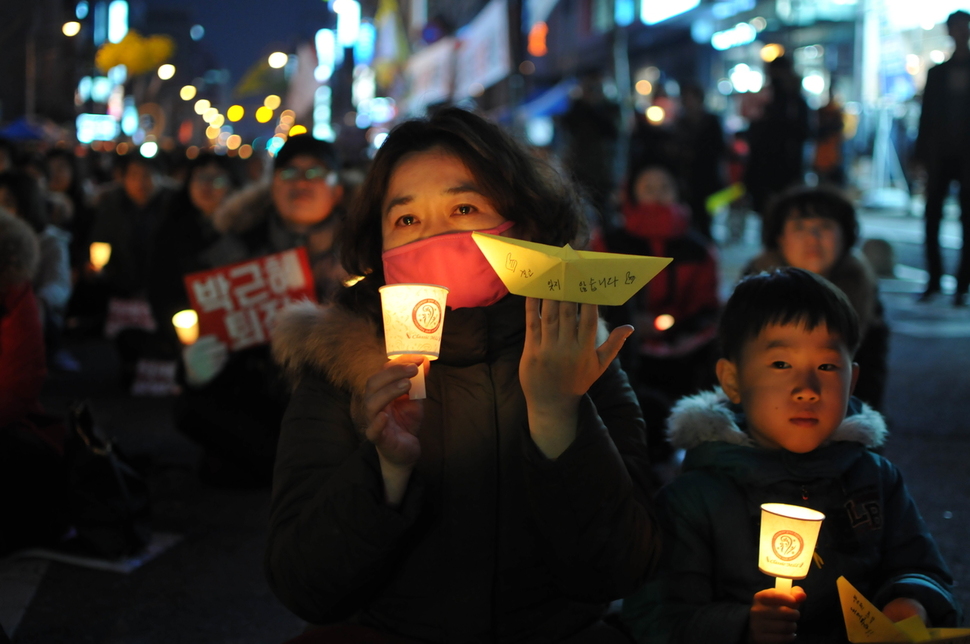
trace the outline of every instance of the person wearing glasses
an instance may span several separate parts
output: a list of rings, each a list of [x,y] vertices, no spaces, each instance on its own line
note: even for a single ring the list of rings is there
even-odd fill
[[[209,257],[222,236],[213,225],[213,215],[226,200],[242,187],[242,180],[236,159],[204,151],[188,164],[185,181],[177,195],[173,199],[166,216],[156,235],[154,255],[159,258],[149,276],[149,297],[158,328],[165,333],[171,346],[178,347],[178,341],[170,321],[174,313],[190,307],[182,278],[187,274],[213,267],[216,258]]]
[[[205,232],[183,258],[182,271],[189,272],[222,266],[300,247],[307,249],[319,302],[329,301],[347,277],[333,253],[334,234],[342,212],[343,189],[339,176],[340,162],[333,145],[304,134],[290,137],[274,158],[272,178],[228,195],[232,184],[223,185],[231,177],[218,162],[197,164],[188,176],[187,194],[197,212],[196,221],[205,220]],[[265,344],[231,353],[215,336],[207,336],[182,350],[182,392],[176,400],[175,416],[178,429],[205,449],[200,474],[204,482],[224,486],[266,486],[270,482],[280,424],[289,394]]]

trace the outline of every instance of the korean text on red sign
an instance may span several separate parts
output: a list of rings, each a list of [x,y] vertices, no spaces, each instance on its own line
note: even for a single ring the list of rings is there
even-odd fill
[[[276,313],[289,303],[306,299],[315,301],[314,284],[305,249],[298,248],[248,261],[186,275],[184,281],[192,308],[199,314],[200,336],[214,335],[227,344],[230,350],[235,351],[266,343]]]

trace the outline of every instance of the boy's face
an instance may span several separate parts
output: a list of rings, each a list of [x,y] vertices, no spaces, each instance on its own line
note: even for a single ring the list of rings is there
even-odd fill
[[[857,379],[858,367],[853,363],[847,347],[839,335],[830,333],[824,323],[809,332],[802,324],[768,325],[757,337],[745,343],[740,359],[736,363],[722,358],[717,365],[717,374],[724,392],[732,402],[741,404],[746,415],[750,434],[759,445],[771,449],[784,449],[797,453],[811,452],[828,439],[845,418],[848,401]]]

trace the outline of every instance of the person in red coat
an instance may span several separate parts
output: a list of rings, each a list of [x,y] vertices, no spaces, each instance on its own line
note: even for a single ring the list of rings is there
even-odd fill
[[[35,234],[26,222],[0,208],[0,517],[0,555],[23,547],[51,544],[61,536],[66,525],[64,511],[60,501],[63,497],[60,458],[63,447],[63,425],[38,422],[44,418],[39,396],[47,373],[40,310],[30,282],[38,262],[38,244]]]
[[[611,312],[611,322],[632,324],[636,330],[621,354],[621,359],[637,389],[647,423],[654,433],[648,437],[653,461],[664,460],[670,453],[661,432],[673,401],[712,385],[716,327],[719,310],[717,255],[713,244],[692,228],[690,211],[680,200],[675,176],[664,165],[649,162],[632,171],[623,193],[620,226],[605,235],[596,246],[609,252],[673,258],[673,262],[623,307]]]
[[[5,211],[0,211],[0,312],[0,427],[6,427],[25,418],[28,413],[38,411],[40,392],[46,372],[42,326],[38,306],[31,284],[31,278],[38,262],[38,247],[35,235],[26,223]]]

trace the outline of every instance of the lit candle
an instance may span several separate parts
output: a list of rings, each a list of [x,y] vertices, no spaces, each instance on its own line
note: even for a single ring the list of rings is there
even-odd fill
[[[189,309],[178,312],[174,315],[172,321],[180,341],[185,345],[190,345],[196,342],[199,336],[198,314],[193,310]]]
[[[426,399],[424,378],[426,362],[437,359],[439,354],[448,289],[442,286],[423,284],[396,284],[380,287],[385,333],[385,344],[388,358],[403,355],[418,355],[424,357],[424,363],[419,366],[418,374],[411,379],[412,385],[408,395],[412,399]]]
[[[776,589],[790,591],[793,579],[803,579],[807,576],[813,556],[821,524],[825,517],[823,513],[805,507],[776,503],[762,504],[759,558],[759,570],[766,574],[776,577]]]
[[[90,245],[89,252],[90,261],[96,271],[100,272],[109,261],[111,255],[112,249],[110,244],[103,242],[94,242]]]

